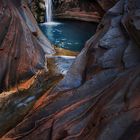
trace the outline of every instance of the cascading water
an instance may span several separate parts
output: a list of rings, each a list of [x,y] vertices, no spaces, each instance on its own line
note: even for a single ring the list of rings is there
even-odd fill
[[[46,12],[46,22],[52,22],[52,0],[45,0]]]
[[[45,0],[46,12],[46,22],[41,24],[40,23],[40,27],[42,31],[53,45],[57,46],[61,48],[68,49],[74,51],[81,51],[85,43],[93,34],[96,30],[97,26],[97,24],[89,23],[78,21],[73,21],[67,20],[69,21],[64,20],[64,21],[59,19],[59,20],[54,19],[54,22],[52,19],[52,8],[54,0]]]

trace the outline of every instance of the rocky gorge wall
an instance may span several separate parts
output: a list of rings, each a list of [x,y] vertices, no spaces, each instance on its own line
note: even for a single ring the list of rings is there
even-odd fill
[[[54,9],[54,17],[57,18],[75,19],[80,20],[95,22],[100,22],[100,21],[103,16],[105,12],[106,11],[114,5],[117,0],[116,1],[108,0],[76,0],[55,0],[53,1]]]
[[[23,92],[18,93],[17,97],[12,99],[15,103],[12,112],[16,113],[10,113],[7,111],[10,105],[5,103],[4,102],[3,110],[0,115],[0,135],[2,140],[28,140],[26,139],[33,140],[140,140],[140,87],[139,89],[140,81],[140,35],[139,37],[140,29],[140,5],[139,0],[119,0],[115,5],[115,1],[111,1],[114,5],[110,10],[105,9],[106,13],[99,25],[96,34],[91,39],[87,41],[84,49],[80,53],[64,78],[48,90],[43,91],[42,97],[36,100],[33,106],[26,110],[32,98],[28,98],[28,100],[21,100]],[[43,75],[43,77],[36,86],[35,90],[25,93],[32,94],[33,97],[40,92],[41,88],[39,85],[43,83],[43,79],[48,77]],[[101,0],[102,7],[106,7],[106,0]],[[5,105],[8,107],[5,110]],[[47,87],[46,82],[44,86]],[[21,114],[25,114],[22,117]],[[12,120],[9,124],[8,122]],[[2,121],[6,119],[6,121]]]
[[[16,0],[1,0],[0,3],[0,27],[1,25],[0,32],[0,64],[1,68],[0,69],[0,89],[5,89],[11,87],[11,85],[14,85],[20,81],[25,79],[34,75],[38,69],[44,68],[45,53],[49,53],[50,54],[54,52],[54,51],[50,44],[40,30],[35,19],[34,18],[27,5],[27,3]]]
[[[99,23],[105,12],[114,5],[117,1],[117,0],[80,0],[52,0],[53,8],[53,18],[60,19],[73,19],[87,21],[93,22],[97,22]],[[45,20],[45,1],[43,0],[31,0],[33,1],[28,0],[28,4],[34,16],[38,22],[44,22]]]
[[[96,1],[92,1],[88,0],[87,1],[79,0],[55,0],[53,1],[54,9],[54,18],[71,19],[81,20],[88,21],[99,22],[104,12],[103,10],[100,6]]]

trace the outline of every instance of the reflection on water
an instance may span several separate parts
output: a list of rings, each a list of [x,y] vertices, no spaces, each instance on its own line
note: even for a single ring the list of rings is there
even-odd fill
[[[63,48],[75,51],[81,51],[81,50],[84,46],[85,42],[95,33],[97,26],[97,24],[93,23],[84,22],[78,21],[61,21],[59,22],[55,22],[40,24],[40,27],[43,32],[52,43],[57,46]]]

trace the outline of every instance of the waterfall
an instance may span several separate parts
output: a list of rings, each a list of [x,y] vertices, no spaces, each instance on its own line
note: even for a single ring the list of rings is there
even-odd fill
[[[46,20],[47,22],[51,22],[52,20],[52,0],[45,0],[46,12]]]

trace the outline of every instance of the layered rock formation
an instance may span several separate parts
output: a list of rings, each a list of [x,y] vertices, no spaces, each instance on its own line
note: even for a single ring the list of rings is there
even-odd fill
[[[28,140],[26,139],[33,140],[140,140],[140,87],[139,89],[140,81],[140,38],[139,34],[140,20],[140,5],[139,0],[119,0],[105,15],[100,24],[95,35],[86,43],[85,47],[76,59],[66,76],[54,87],[49,90],[47,88],[46,82],[44,83],[46,88],[42,97],[35,103],[34,108],[30,107],[22,117],[18,113],[17,115],[20,119],[13,114],[12,122],[17,122],[7,124],[9,121],[9,115],[12,119],[12,114],[6,113],[4,114],[5,118],[8,116],[5,122],[0,118],[0,135],[2,140]],[[22,115],[25,110],[23,107],[28,106],[32,98],[29,100],[19,100],[15,103],[15,107],[21,107],[20,112]],[[32,90],[32,96],[36,97],[42,87],[36,85],[34,88],[39,90]],[[42,77],[41,81],[44,79],[47,75]],[[101,3],[102,3],[107,0],[102,0]],[[5,112],[9,109],[5,110]]]
[[[41,32],[35,20],[27,6],[26,3],[17,0],[8,1],[10,0],[4,0],[0,1],[0,19],[1,17],[0,24],[1,28],[0,29],[0,54],[1,52],[0,59],[0,89],[4,89],[16,84],[20,81],[25,79],[34,75],[38,69],[44,68],[45,53],[49,53],[50,54],[54,52],[54,51],[50,44],[45,37]]]
[[[105,12],[115,4],[118,0],[85,0],[54,0],[53,2],[55,7],[54,10],[54,17],[59,18],[74,19],[87,21],[96,22],[100,22],[101,19]]]
[[[72,19],[88,21],[99,22],[101,18],[104,13],[104,11],[101,7],[96,1],[92,1],[88,0],[87,1],[81,0],[54,0],[54,17],[56,18],[60,18],[64,19],[64,18],[68,19]]]

